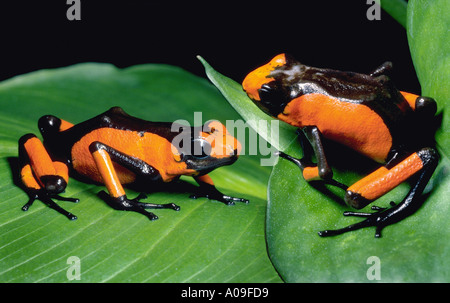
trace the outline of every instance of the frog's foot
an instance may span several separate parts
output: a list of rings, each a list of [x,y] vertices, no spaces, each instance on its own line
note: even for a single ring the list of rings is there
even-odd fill
[[[163,204],[158,204],[139,202],[139,201],[147,198],[147,195],[143,193],[141,193],[135,198],[130,200],[136,203],[138,205],[144,208],[149,209],[172,209],[176,211],[179,211],[180,209],[181,208],[177,205],[173,203]]]
[[[337,230],[326,230],[318,232],[319,236],[324,237],[333,236],[363,228],[372,226],[376,227],[375,236],[377,238],[381,237],[381,230],[385,227],[399,221],[397,217],[402,210],[394,202],[390,202],[390,205],[394,207],[388,209],[376,206],[373,206],[370,208],[376,212],[372,213],[359,212],[345,211],[342,215],[347,216],[363,217],[368,218],[362,221]]]
[[[234,205],[236,201],[237,202],[241,202],[247,204],[249,203],[249,200],[242,198],[233,197],[223,194],[220,192],[216,190],[216,191],[201,192],[197,193],[191,195],[190,198],[195,199],[203,197],[221,202],[227,205]]]
[[[29,199],[28,201],[22,208],[23,211],[27,211],[31,206],[35,200],[39,200],[51,208],[64,215],[71,220],[76,220],[78,216],[76,216],[60,207],[60,206],[53,201],[54,200],[73,202],[75,203],[79,202],[79,199],[73,198],[63,197],[57,194],[50,193],[43,189],[38,190],[28,191]]]
[[[132,211],[137,212],[144,215],[152,221],[158,219],[158,216],[151,212],[144,210],[147,208],[168,208],[176,210],[180,210],[178,206],[172,203],[167,204],[163,204],[143,203],[138,201],[147,197],[146,195],[141,193],[139,196],[133,199],[128,199],[125,195],[118,197],[112,197],[108,195],[105,191],[100,191],[99,196],[109,205],[113,208],[117,210],[128,211]]]

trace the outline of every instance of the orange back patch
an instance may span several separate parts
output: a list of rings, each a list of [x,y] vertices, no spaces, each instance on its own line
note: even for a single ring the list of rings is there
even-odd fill
[[[382,164],[385,160],[392,145],[392,138],[389,130],[380,116],[367,106],[361,104],[357,104],[341,101],[335,98],[320,94],[307,94],[292,100],[285,108],[283,113],[278,115],[279,119],[297,127],[312,126],[317,126],[322,133],[324,137],[347,146]]]
[[[110,128],[101,128],[92,131],[80,139],[72,148],[72,163],[75,170],[81,174],[95,181],[104,183],[89,150],[89,146],[93,141],[98,141],[115,149],[127,155],[141,160],[158,170],[162,177],[163,181],[170,181],[174,178],[182,174],[186,174],[195,173],[195,171],[186,169],[186,163],[176,161],[177,155],[172,154],[171,143],[164,138],[152,133],[139,134],[138,132],[132,131],[121,130]],[[119,180],[123,185],[134,181],[136,177],[134,173],[116,163],[113,163]]]

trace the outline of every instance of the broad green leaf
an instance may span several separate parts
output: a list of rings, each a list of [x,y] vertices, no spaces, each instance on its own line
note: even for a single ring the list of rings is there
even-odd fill
[[[438,111],[442,112],[443,116],[442,127],[438,132],[436,137],[438,142],[448,157],[449,153],[450,143],[449,129],[450,125],[450,113],[448,109],[450,98],[450,30],[450,2],[446,0],[410,0],[408,6],[408,12],[407,33],[411,54],[418,78],[420,82],[422,90],[422,95],[433,97],[438,103]]]
[[[203,122],[212,119],[226,120],[239,118],[233,109],[225,104],[219,92],[205,80],[172,66],[148,64],[120,70],[111,65],[91,63],[52,70],[44,70],[21,76],[0,83],[0,234],[0,282],[69,282],[66,274],[69,269],[68,258],[72,256],[79,257],[81,264],[81,282],[279,282],[280,280],[267,255],[264,234],[267,182],[270,170],[259,165],[259,158],[255,156],[242,156],[235,164],[215,170],[211,175],[219,189],[229,194],[248,198],[251,203],[228,206],[202,198],[195,200],[188,198],[193,185],[188,177],[171,192],[152,192],[147,200],[156,203],[174,202],[182,207],[179,212],[168,210],[154,210],[160,219],[152,222],[138,213],[115,211],[96,195],[103,187],[71,179],[64,196],[80,198],[80,203],[58,202],[64,208],[78,216],[78,220],[70,221],[38,201],[25,213],[21,209],[28,196],[14,183],[17,176],[17,140],[21,135],[31,132],[38,134],[37,121],[41,115],[53,114],[76,124],[115,106],[121,106],[128,113],[151,121],[172,121],[183,118],[194,124],[194,112],[201,112]],[[132,197],[138,193],[127,190],[128,195]]]

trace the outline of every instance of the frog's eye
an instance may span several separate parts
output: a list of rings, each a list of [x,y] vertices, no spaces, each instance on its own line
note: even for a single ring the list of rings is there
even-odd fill
[[[270,83],[263,84],[259,90],[259,94],[261,99],[264,100],[264,99],[268,100],[273,101],[280,97],[283,93],[283,89],[279,86],[277,82],[274,81]]]
[[[210,156],[212,148],[209,142],[202,138],[198,138],[193,140],[192,139],[191,150],[191,155],[198,159],[202,159],[207,157]]]
[[[261,101],[256,103],[263,111],[270,115],[275,116],[282,112],[282,111],[286,105],[290,100],[289,96],[286,93],[284,88],[276,81],[273,81],[266,84],[263,84],[259,90],[259,94]]]

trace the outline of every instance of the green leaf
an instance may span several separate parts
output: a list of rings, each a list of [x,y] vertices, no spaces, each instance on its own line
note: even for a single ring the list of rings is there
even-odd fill
[[[270,172],[268,168],[259,166],[259,158],[255,156],[242,156],[235,164],[215,170],[211,175],[219,189],[230,195],[248,198],[251,203],[229,206],[203,198],[195,200],[188,198],[193,185],[188,177],[174,192],[159,192],[150,194],[148,200],[157,203],[173,202],[181,206],[181,211],[155,210],[160,219],[152,222],[138,213],[115,211],[96,195],[103,187],[71,179],[64,196],[80,198],[80,203],[58,202],[61,206],[78,216],[77,221],[71,221],[38,201],[25,213],[21,209],[28,196],[13,182],[17,175],[17,141],[21,135],[30,132],[38,134],[37,121],[41,115],[52,114],[74,123],[81,122],[114,106],[121,106],[128,113],[151,121],[172,121],[183,118],[194,124],[194,112],[203,112],[202,120],[217,119],[223,121],[238,118],[232,108],[227,106],[219,92],[205,80],[172,66],[149,64],[122,69],[106,64],[82,64],[53,70],[44,70],[21,76],[0,83],[0,234],[0,282],[69,282],[66,274],[69,269],[68,258],[73,255],[81,259],[81,282],[280,282],[279,277],[268,259],[264,235],[264,222],[266,210],[266,185]],[[128,189],[127,194],[132,197],[138,194]]]
[[[418,78],[420,82],[422,90],[422,95],[434,97],[438,104],[438,111],[443,113],[442,127],[438,132],[436,138],[448,158],[450,144],[450,137],[448,134],[450,130],[450,113],[448,109],[450,98],[450,30],[450,2],[445,0],[410,0],[408,6],[408,14],[407,33],[411,54]]]

